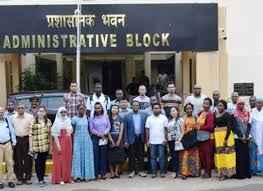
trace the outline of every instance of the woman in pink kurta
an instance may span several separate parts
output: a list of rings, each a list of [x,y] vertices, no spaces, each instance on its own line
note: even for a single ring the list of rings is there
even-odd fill
[[[52,184],[58,184],[71,183],[72,181],[71,173],[72,163],[72,140],[71,136],[73,129],[72,127],[70,118],[67,117],[67,112],[66,108],[62,107],[60,107],[57,114],[54,124],[51,131],[54,139],[53,146],[52,145],[53,151],[53,161],[52,180]]]

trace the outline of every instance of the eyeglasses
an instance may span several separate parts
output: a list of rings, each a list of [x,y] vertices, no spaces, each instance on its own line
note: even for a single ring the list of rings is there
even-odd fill
[[[21,107],[16,108],[19,110],[19,109],[23,110],[25,108]]]
[[[59,113],[67,113],[67,111],[62,111]]]
[[[201,88],[195,88],[193,89],[200,90],[201,90]]]

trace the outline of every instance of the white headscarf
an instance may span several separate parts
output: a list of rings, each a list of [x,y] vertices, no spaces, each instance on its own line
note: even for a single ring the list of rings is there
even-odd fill
[[[71,134],[73,130],[71,123],[71,119],[66,115],[64,118],[61,113],[62,111],[66,111],[68,110],[64,107],[60,107],[57,112],[55,120],[53,125],[51,131],[52,136],[60,136],[60,130],[62,129],[66,129],[68,134]]]

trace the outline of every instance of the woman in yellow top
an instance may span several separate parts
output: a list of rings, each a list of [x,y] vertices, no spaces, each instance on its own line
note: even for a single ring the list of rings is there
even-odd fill
[[[223,100],[220,100],[217,106],[218,110],[215,114],[214,120],[215,130],[215,157],[214,155],[215,162],[215,166],[218,172],[219,180],[224,180],[227,178],[231,177],[236,174],[236,155],[235,150],[234,137],[232,131],[232,119],[229,113],[226,112],[227,107],[227,103]]]
[[[37,113],[38,115],[36,119],[32,121],[30,126],[29,133],[29,146],[30,144],[29,152],[34,156],[35,162],[35,168],[40,187],[46,186],[46,183],[44,179],[46,166],[46,162],[49,151],[51,147],[50,148],[51,142],[51,129],[52,125],[51,121],[47,118],[46,108],[44,106],[40,106],[38,109]]]
[[[200,176],[200,171],[201,167],[198,149],[198,147],[197,145],[193,147],[192,148],[186,149],[181,152],[180,160],[181,164],[181,171],[182,179],[186,179],[186,177],[190,176],[195,177]],[[185,105],[184,110],[186,112],[186,116],[184,119],[184,135],[193,130],[197,129],[197,123],[196,119],[193,114],[193,105],[190,103],[189,103]]]

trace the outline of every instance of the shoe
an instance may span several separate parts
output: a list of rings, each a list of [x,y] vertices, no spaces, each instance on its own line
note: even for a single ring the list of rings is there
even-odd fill
[[[26,180],[25,183],[27,185],[31,185],[32,183],[32,181],[30,180]]]
[[[156,172],[155,174],[154,172],[152,175],[152,178],[156,178],[157,176]]]
[[[129,178],[133,178],[135,175],[135,171],[133,171],[129,174]]]
[[[3,189],[4,188],[4,184],[2,182],[0,185],[0,189]]]
[[[148,176],[142,171],[143,172],[139,172],[139,176],[144,177]]]
[[[186,176],[182,176],[182,180],[186,180]]]
[[[115,175],[114,178],[120,178],[120,176],[119,175]]]
[[[160,174],[161,178],[165,178],[166,175],[163,173]]]
[[[106,180],[108,178],[106,176],[102,176],[101,178],[102,180]]]
[[[23,185],[23,182],[21,181],[17,181],[17,183],[15,184],[19,185]]]
[[[10,188],[15,188],[15,184],[13,182],[9,182],[8,185]]]
[[[64,185],[65,184],[62,180],[60,183],[60,185]]]
[[[43,180],[39,182],[39,186],[42,187],[48,186],[47,185],[47,183]]]

